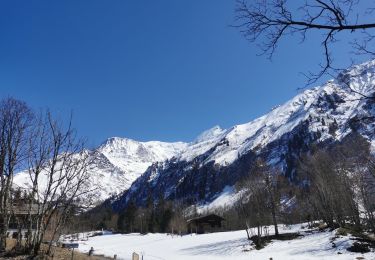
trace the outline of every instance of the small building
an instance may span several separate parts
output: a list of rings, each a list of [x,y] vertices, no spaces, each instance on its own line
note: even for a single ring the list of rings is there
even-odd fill
[[[11,214],[10,218],[8,231],[7,233],[7,237],[13,238],[17,238],[20,234],[22,238],[26,237],[28,229],[28,221],[29,213],[30,213],[32,218],[36,218],[35,217],[38,213],[38,205],[34,204],[14,204],[10,213]],[[35,231],[35,223],[32,227],[31,233]]]
[[[221,231],[222,223],[225,219],[215,214],[210,214],[208,215],[199,217],[187,220],[188,230],[188,232],[200,234]]]

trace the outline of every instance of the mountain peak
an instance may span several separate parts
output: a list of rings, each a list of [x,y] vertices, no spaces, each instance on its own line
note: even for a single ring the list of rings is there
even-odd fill
[[[336,83],[346,90],[354,92],[358,94],[369,96],[373,95],[375,90],[375,59],[368,61],[358,65],[355,65],[341,72],[337,77]]]
[[[131,143],[137,143],[139,142],[132,139],[119,137],[111,137],[107,139],[99,146],[99,149],[103,147],[110,146],[122,146]]]
[[[209,140],[218,136],[224,133],[226,130],[221,128],[221,127],[217,125],[213,127],[207,130],[206,130],[199,135],[193,142],[194,143],[205,142],[203,141]]]

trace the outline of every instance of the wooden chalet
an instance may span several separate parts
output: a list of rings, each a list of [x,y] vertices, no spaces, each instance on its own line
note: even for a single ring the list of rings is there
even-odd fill
[[[12,206],[12,209],[10,213],[11,215],[7,236],[10,237],[16,238],[19,234],[19,232],[22,237],[25,237],[27,231],[28,223],[28,219],[29,209],[32,216],[32,217],[37,215],[38,213],[38,205],[34,204],[16,204]],[[34,231],[33,229],[32,232]]]
[[[221,231],[222,223],[225,219],[215,214],[210,214],[208,215],[199,217],[187,220],[188,230],[188,232],[200,234]]]

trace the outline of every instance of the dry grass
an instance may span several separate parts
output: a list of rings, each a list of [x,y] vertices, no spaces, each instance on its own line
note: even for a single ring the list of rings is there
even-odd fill
[[[72,255],[72,250],[71,250],[64,248],[57,247],[53,247],[53,252],[54,250],[53,257],[45,257],[42,259],[51,260],[60,260],[71,259]],[[74,253],[74,260],[108,260],[113,258],[111,258],[100,256],[92,256],[90,257],[86,254],[81,253],[75,250]]]
[[[14,248],[16,244],[16,240],[14,239],[7,239],[6,244],[7,245],[6,250],[9,251],[13,248]]]
[[[53,257],[48,256],[44,256],[42,255],[36,259],[45,260],[70,260],[72,256],[72,250],[67,249],[65,248],[57,247],[53,247]],[[74,251],[74,260],[108,260],[112,259],[112,258],[101,256],[92,256],[90,257],[86,254],[81,253],[77,251]],[[8,259],[23,260],[30,259],[30,257],[25,255],[20,256],[0,257],[0,260],[5,259],[10,260]],[[16,242],[14,239],[10,239],[8,240],[7,241],[7,250],[10,251],[15,247]],[[42,251],[46,251],[47,249],[47,245],[42,245]]]

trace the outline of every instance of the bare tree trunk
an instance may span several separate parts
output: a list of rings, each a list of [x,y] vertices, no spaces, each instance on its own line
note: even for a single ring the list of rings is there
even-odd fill
[[[250,240],[251,239],[249,231],[250,228],[248,223],[246,220],[246,225],[245,229],[247,236],[248,240]]]
[[[10,216],[12,208],[12,191],[14,171],[19,164],[24,160],[27,153],[26,149],[27,137],[27,132],[33,117],[32,113],[25,103],[11,98],[0,101],[0,179],[1,183],[0,190],[0,252],[4,252],[6,249],[6,239],[9,226]]]
[[[31,198],[37,197],[36,202],[38,209],[38,213],[36,216],[36,231],[31,241],[31,247],[34,255],[38,254],[43,239],[50,239],[50,246],[53,240],[68,217],[77,199],[84,194],[90,192],[86,187],[86,183],[88,179],[87,170],[89,154],[83,150],[83,142],[75,139],[75,133],[71,128],[71,120],[66,128],[59,122],[53,119],[48,111],[41,123],[42,127],[39,132],[39,139],[34,148],[36,152],[32,154],[32,160],[30,160],[30,176],[33,186],[33,190]],[[45,187],[39,187],[37,183],[46,183]],[[51,254],[51,245],[46,253]],[[48,230],[50,238],[45,237]]]
[[[276,213],[274,208],[273,207],[271,211],[272,213],[272,218],[275,231],[275,235],[278,236],[279,234],[277,221],[276,217]]]

